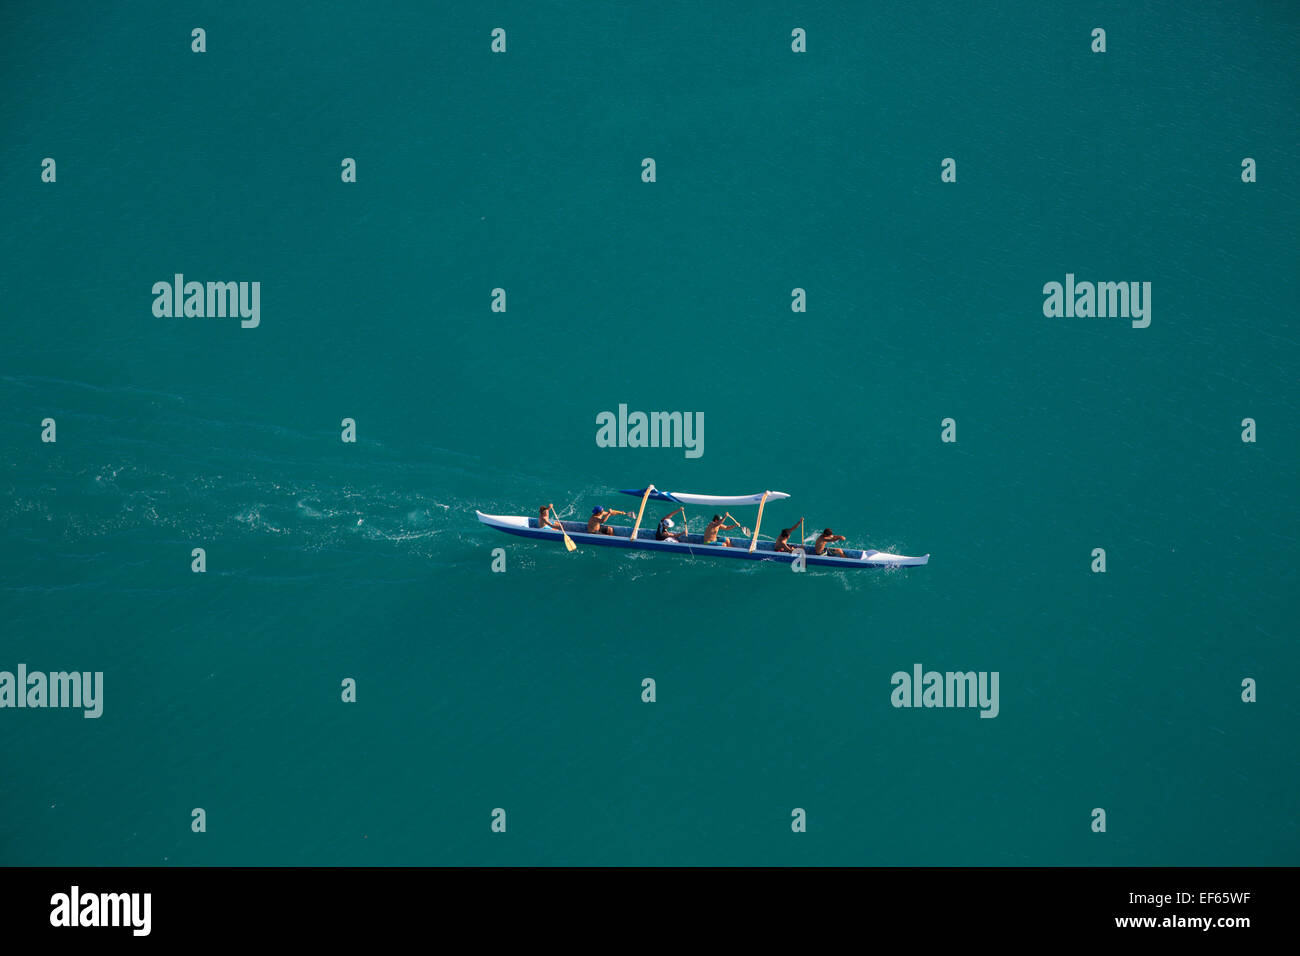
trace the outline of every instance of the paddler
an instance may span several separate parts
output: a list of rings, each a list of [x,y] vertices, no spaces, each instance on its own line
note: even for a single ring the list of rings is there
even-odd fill
[[[615,529],[605,526],[605,522],[614,515],[622,515],[631,516],[630,512],[611,509],[606,509],[602,506],[594,506],[587,524],[587,533],[615,535]]]
[[[740,524],[725,525],[725,519],[721,516],[715,514],[703,533],[702,543],[706,545],[715,545],[720,544],[725,547],[732,547],[729,538],[725,538],[719,543],[717,539],[719,533],[740,528]]]
[[[801,525],[803,520],[801,517],[800,521],[788,528],[781,531],[773,545],[773,550],[778,552],[793,553],[796,549],[789,544],[789,537],[792,532]],[[802,550],[802,542],[799,549]]]
[[[539,510],[538,525],[538,529],[551,528],[562,532],[565,530],[560,523],[552,519],[552,515],[554,511],[554,504],[543,505]]]
[[[679,541],[685,536],[686,532],[673,532],[671,529],[675,526],[672,517],[677,514],[684,511],[684,506],[677,509],[666,516],[659,523],[655,535],[656,540],[662,541],[671,539]]]
[[[845,537],[841,535],[834,534],[830,528],[826,528],[816,539],[814,547],[814,553],[818,555],[826,555],[838,557],[845,557],[843,550],[838,548],[827,548],[828,543],[847,541]]]

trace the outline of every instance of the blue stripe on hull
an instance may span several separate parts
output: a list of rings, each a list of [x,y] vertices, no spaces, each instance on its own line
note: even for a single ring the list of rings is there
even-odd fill
[[[569,531],[569,536],[578,544],[590,544],[598,546],[620,547],[630,550],[666,551],[680,554],[684,552],[694,556],[707,557],[724,557],[736,559],[793,563],[795,555],[768,551],[749,552],[747,541],[744,545],[731,547],[672,544],[657,541],[652,537],[645,539],[638,537],[634,542],[627,538],[611,535],[598,535]],[[892,566],[874,564],[864,561],[829,558],[809,553],[806,558],[806,565],[862,569],[867,568],[886,568]],[[492,525],[493,529],[522,537],[557,542],[561,540],[557,532],[534,529],[514,528]]]

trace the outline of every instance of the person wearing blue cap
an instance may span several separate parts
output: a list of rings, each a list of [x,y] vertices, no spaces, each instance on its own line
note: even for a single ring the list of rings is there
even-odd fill
[[[605,522],[614,515],[632,516],[630,512],[604,508],[600,505],[593,507],[592,512],[587,524],[587,533],[615,535],[614,529],[606,526]]]

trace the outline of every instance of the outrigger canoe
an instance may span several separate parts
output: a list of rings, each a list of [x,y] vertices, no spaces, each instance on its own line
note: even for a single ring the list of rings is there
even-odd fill
[[[567,535],[578,545],[589,545],[713,557],[794,563],[797,554],[773,551],[773,542],[758,540],[758,527],[765,501],[788,498],[785,493],[773,492],[743,496],[713,496],[660,492],[652,487],[623,492],[642,497],[641,508],[633,527],[608,525],[613,535],[588,533],[586,523],[581,521],[560,521]],[[652,499],[677,503],[699,505],[709,508],[748,505],[759,505],[759,517],[750,539],[732,537],[732,546],[703,544],[702,534],[690,534],[679,540],[655,540],[653,530],[643,536],[640,532],[646,501]],[[844,557],[814,554],[809,548],[803,557],[807,565],[842,568],[877,568],[922,566],[928,564],[929,554],[914,557],[879,551],[844,548]],[[538,527],[537,517],[486,514],[476,510],[477,520],[490,527],[520,537],[560,542],[565,534],[548,527]]]

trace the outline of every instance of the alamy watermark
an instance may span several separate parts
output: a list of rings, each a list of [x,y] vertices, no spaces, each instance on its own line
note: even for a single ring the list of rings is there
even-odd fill
[[[1151,322],[1151,282],[1076,282],[1074,273],[1067,273],[1065,284],[1051,280],[1043,286],[1044,301],[1043,314],[1047,317],[1094,317],[1103,318],[1112,317],[1130,319],[1133,328],[1147,328]]]
[[[56,927],[131,927],[134,936],[148,936],[151,931],[151,893],[82,893],[78,885],[72,885],[69,893],[57,893],[51,896],[50,925]]]
[[[87,719],[101,717],[103,708],[103,672],[28,672],[26,663],[19,663],[16,672],[0,671],[0,708],[82,708]]]
[[[164,280],[156,282],[151,289],[154,296],[153,315],[160,318],[181,317],[240,317],[242,328],[256,328],[260,323],[260,281],[218,282],[185,281],[183,274],[175,274],[171,282]]]
[[[891,694],[891,703],[896,708],[925,707],[980,707],[980,718],[996,718],[999,712],[999,672],[951,672],[923,671],[922,663],[914,663],[912,673],[897,671],[890,677],[894,688]]]
[[[704,417],[702,412],[628,412],[627,404],[619,404],[617,413],[603,410],[596,415],[596,443],[598,447],[643,448],[685,448],[685,458],[701,458],[704,452],[703,436]]]

